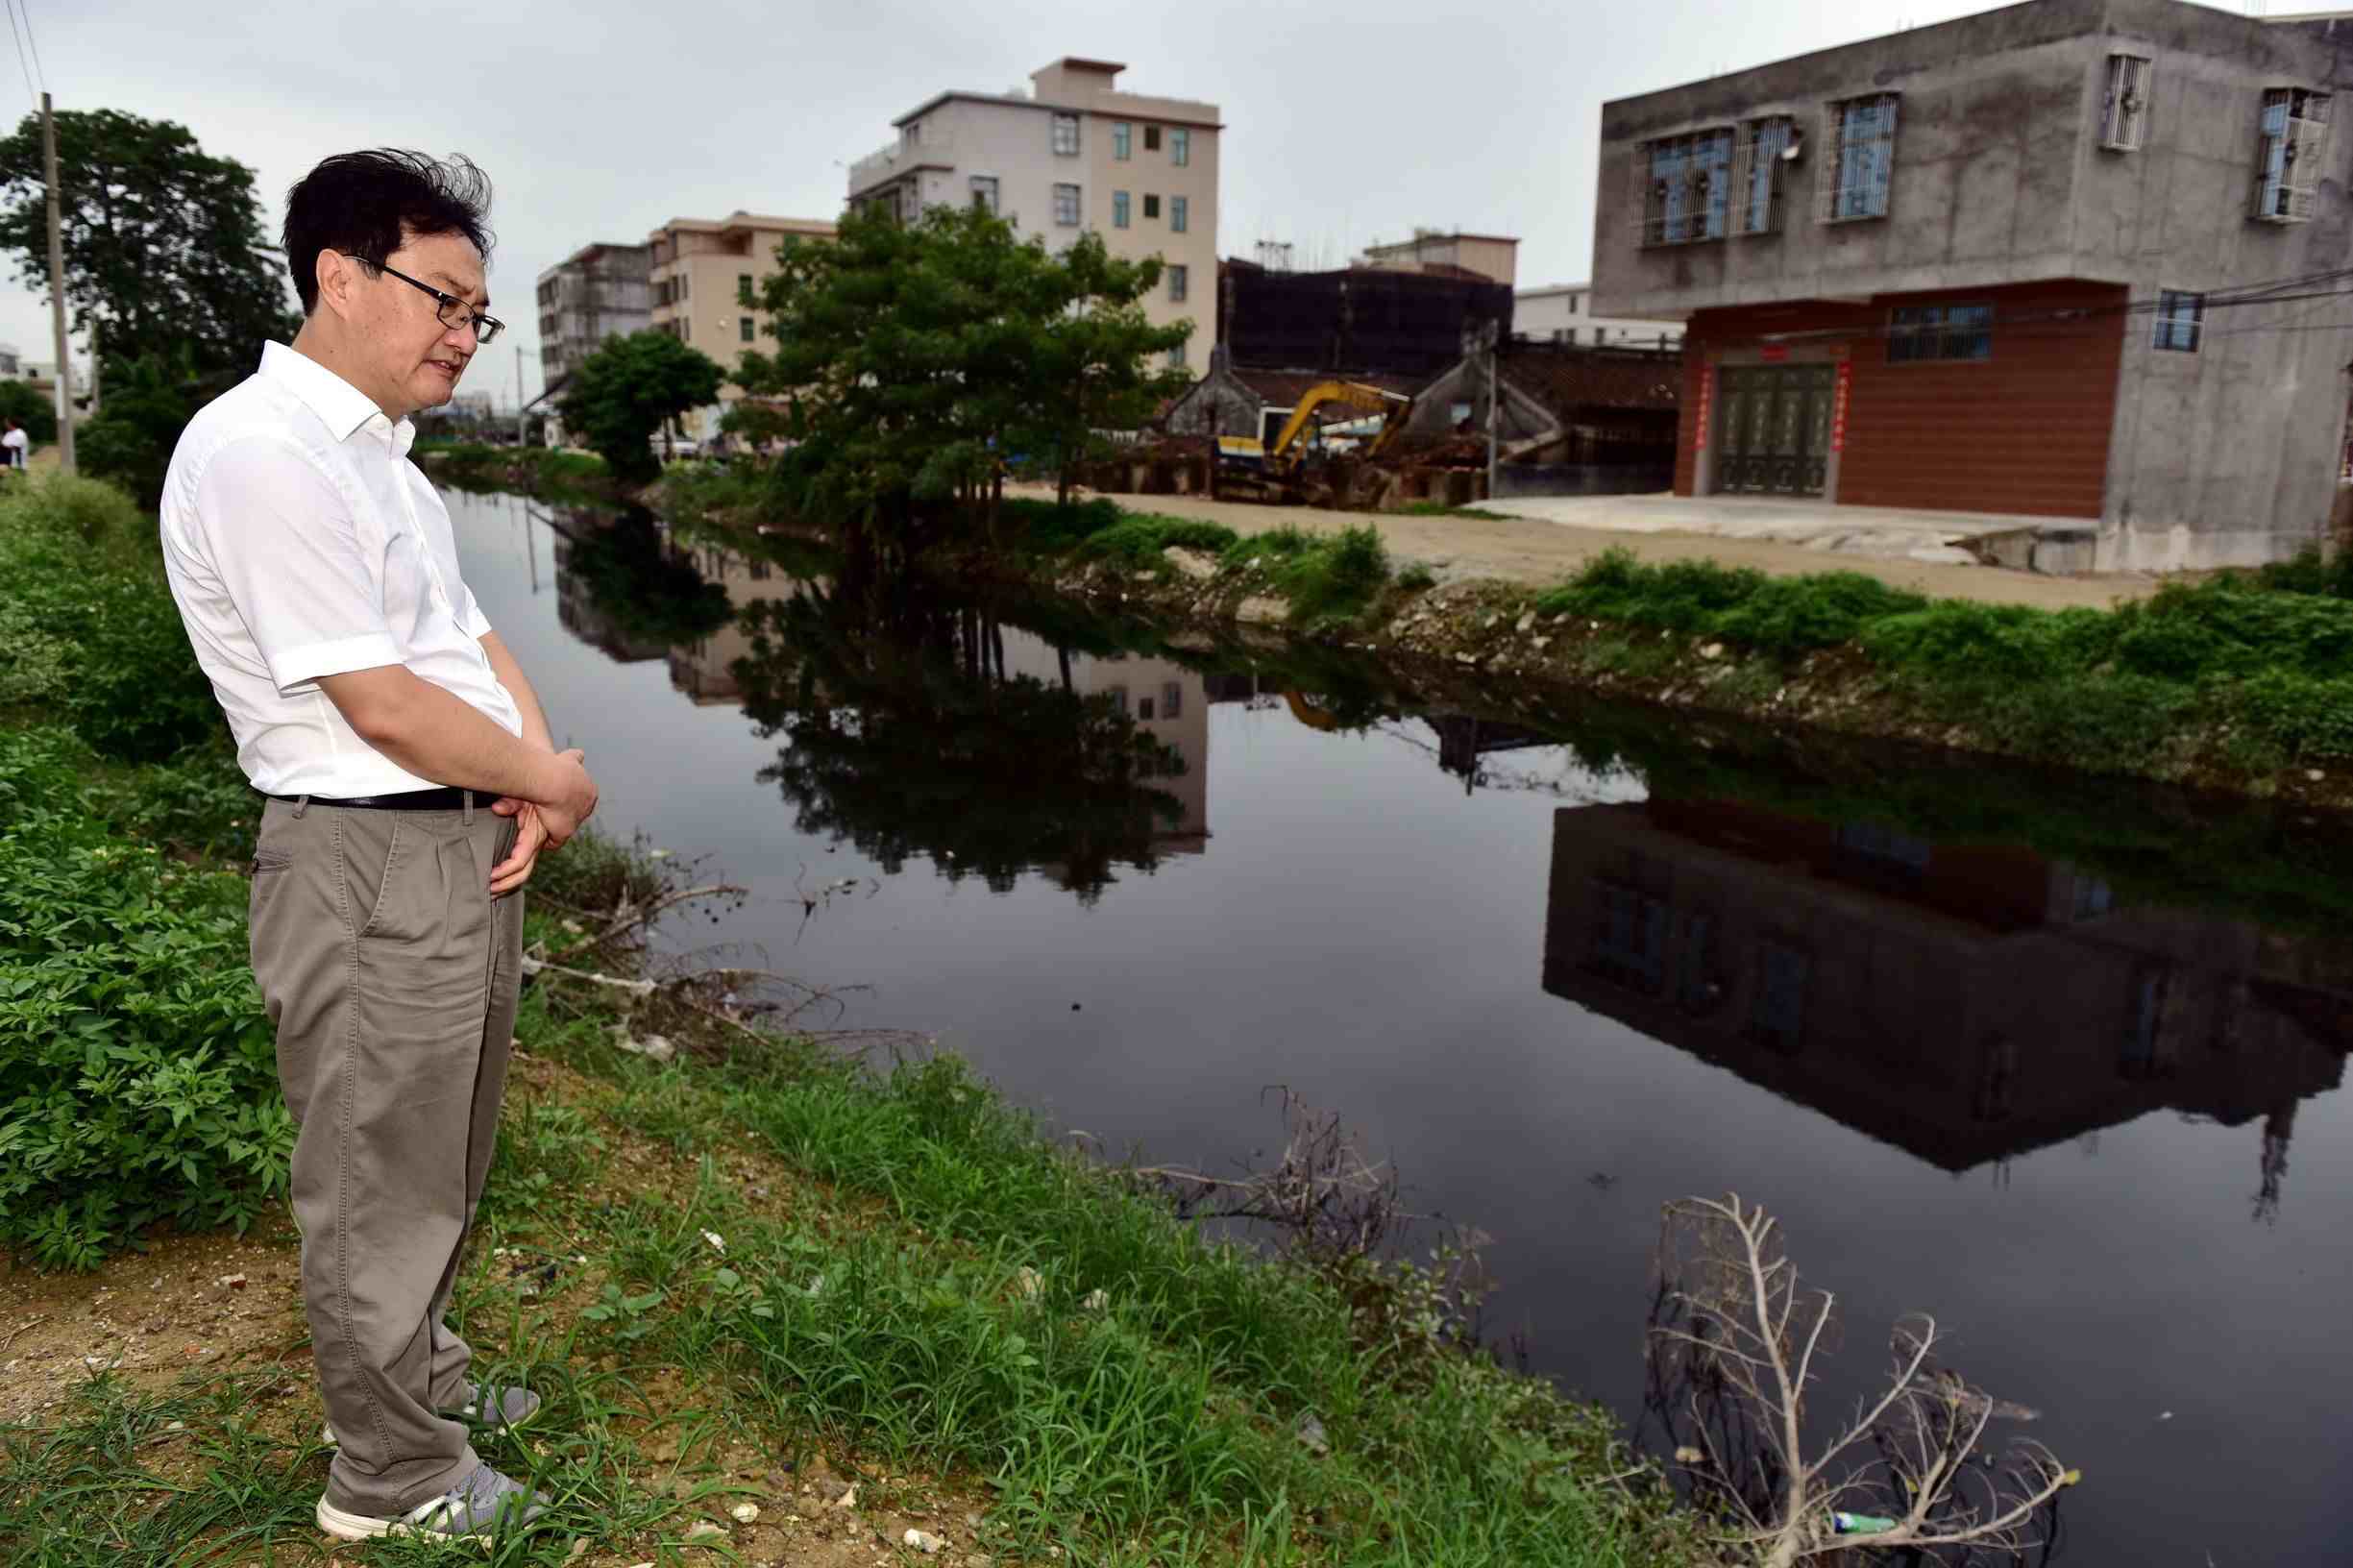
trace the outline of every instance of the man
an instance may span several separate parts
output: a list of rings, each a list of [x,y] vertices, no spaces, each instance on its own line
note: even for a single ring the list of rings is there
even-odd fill
[[[26,471],[30,442],[30,436],[16,418],[10,416],[5,419],[5,432],[0,434],[0,467],[12,474],[21,475]]]
[[[538,1408],[530,1392],[471,1384],[468,1347],[441,1322],[491,1157],[517,1001],[524,887],[540,848],[560,846],[594,810],[598,794],[577,751],[555,752],[536,695],[461,579],[449,517],[434,489],[407,461],[414,410],[449,402],[470,359],[501,328],[485,311],[488,182],[470,161],[375,150],[329,158],[290,190],[283,241],[306,319],[291,347],[269,344],[257,373],[201,411],[182,434],[166,478],[159,526],[172,590],[263,808],[250,905],[251,960],[276,1031],[280,1083],[300,1128],[290,1170],[306,1312],[335,1455],[315,1518],[343,1540],[398,1532],[480,1540],[528,1526],[544,1501],[479,1460],[463,1420],[510,1425]]]

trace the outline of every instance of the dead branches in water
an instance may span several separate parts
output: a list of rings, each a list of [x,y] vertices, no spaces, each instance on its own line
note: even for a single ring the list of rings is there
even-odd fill
[[[1277,1098],[1286,1140],[1273,1162],[1220,1178],[1179,1167],[1128,1165],[1120,1168],[1131,1184],[1169,1204],[1185,1219],[1262,1226],[1279,1237],[1283,1258],[1337,1286],[1351,1301],[1355,1336],[1361,1347],[1395,1369],[1411,1364],[1432,1350],[1478,1351],[1477,1311],[1489,1289],[1479,1255],[1487,1238],[1476,1231],[1445,1228],[1424,1262],[1400,1256],[1413,1228],[1437,1222],[1437,1217],[1409,1212],[1394,1168],[1370,1159],[1336,1114],[1318,1112],[1285,1086],[1266,1091]]]
[[[1659,1245],[1660,1285],[1649,1333],[1654,1400],[1684,1438],[1678,1455],[1700,1479],[1709,1499],[1742,1523],[1744,1538],[1775,1568],[1854,1548],[1907,1548],[1925,1554],[1977,1546],[2012,1553],[2034,1543],[2038,1514],[2054,1521],[2058,1493],[2080,1479],[2039,1444],[2019,1440],[1998,1466],[1980,1449],[1992,1419],[2029,1412],[1995,1400],[1936,1362],[1937,1325],[1925,1315],[1904,1319],[1895,1328],[1888,1379],[1828,1440],[1809,1446],[1805,1398],[1833,1333],[1835,1296],[1802,1287],[1771,1216],[1729,1193],[1724,1200],[1687,1199],[1666,1207]]]

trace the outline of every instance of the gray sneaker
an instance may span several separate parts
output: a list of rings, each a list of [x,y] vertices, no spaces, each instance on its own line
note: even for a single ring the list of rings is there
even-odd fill
[[[545,1499],[484,1463],[443,1495],[395,1517],[378,1517],[343,1510],[322,1494],[313,1515],[320,1530],[342,1541],[357,1541],[390,1535],[413,1535],[443,1541],[490,1541],[532,1529],[546,1512]]]
[[[487,1414],[481,1413],[485,1407],[484,1391],[479,1385],[470,1383],[464,1386],[465,1403],[460,1408],[440,1409],[435,1412],[447,1419],[460,1420],[487,1427],[495,1432],[509,1431],[520,1427],[538,1411],[542,1404],[540,1396],[520,1385],[497,1387],[488,1390]],[[336,1446],[339,1440],[330,1424],[322,1427],[321,1441],[328,1446]]]

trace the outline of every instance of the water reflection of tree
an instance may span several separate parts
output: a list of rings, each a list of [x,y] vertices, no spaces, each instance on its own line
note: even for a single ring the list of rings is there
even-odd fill
[[[913,594],[812,590],[748,606],[741,617],[752,651],[732,667],[748,718],[788,744],[763,774],[796,806],[799,830],[843,837],[893,872],[911,855],[929,855],[952,878],[977,874],[994,891],[1008,891],[1024,869],[1045,868],[1087,903],[1098,897],[1118,866],[1155,867],[1159,833],[1183,819],[1182,803],[1150,781],[1183,773],[1185,761],[1108,699],[1073,691],[1066,650],[1057,684],[1006,673],[1004,631],[992,614],[932,603]]]
[[[590,513],[567,530],[570,543],[563,568],[615,630],[630,642],[677,647],[699,641],[728,624],[734,615],[725,587],[706,580],[690,555],[676,550],[649,510],[633,507],[616,517]]]

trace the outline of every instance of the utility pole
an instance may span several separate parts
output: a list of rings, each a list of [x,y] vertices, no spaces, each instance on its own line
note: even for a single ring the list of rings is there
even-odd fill
[[[1489,320],[1484,332],[1488,352],[1489,388],[1487,478],[1486,500],[1495,500],[1498,459],[1498,429],[1500,400],[1500,321]]]
[[[50,282],[61,471],[69,476],[76,474],[70,357],[65,306],[65,279],[62,255],[60,181],[51,98],[45,91],[41,96]]]
[[[526,443],[527,418],[527,405],[525,400],[525,382],[524,351],[519,341],[515,346],[517,372],[517,412],[516,444],[520,450]]]

